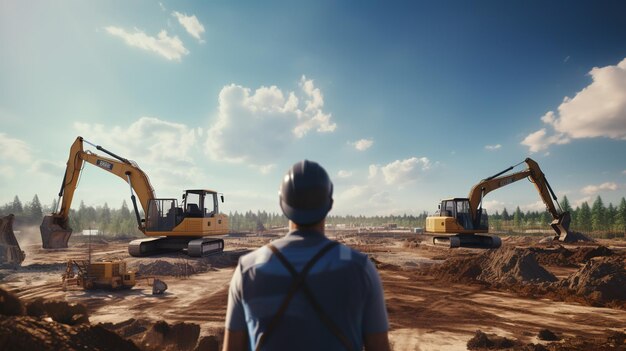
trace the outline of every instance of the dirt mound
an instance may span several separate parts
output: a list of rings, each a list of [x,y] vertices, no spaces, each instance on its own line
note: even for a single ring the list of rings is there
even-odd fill
[[[193,351],[219,351],[220,347],[219,342],[216,336],[210,335],[209,336],[205,336],[201,338],[195,350]]]
[[[0,315],[13,316],[17,316],[24,315],[25,311],[25,307],[19,298],[12,293],[0,288]]]
[[[596,247],[579,247],[573,254],[570,258],[573,262],[578,263],[586,263],[591,259],[595,257],[602,257],[611,256],[614,254],[613,251],[606,247],[601,245]]]
[[[492,284],[499,284],[510,285],[520,283],[532,283],[553,282],[557,280],[556,277],[544,269],[537,261],[533,252],[527,249],[513,248],[501,248],[503,249],[493,250],[483,253],[476,257],[456,258],[447,259],[443,264],[431,266],[431,273],[437,277],[451,281],[477,281]]]
[[[619,257],[600,257],[591,260],[585,264],[582,268],[557,284],[559,287],[567,289],[586,299],[592,304],[602,306],[615,303],[619,305],[626,305],[626,267],[624,259]]]
[[[130,338],[138,335],[142,335],[148,330],[149,322],[145,320],[137,320],[132,318],[125,321],[117,323],[101,323],[100,325],[104,328],[108,330],[116,332],[119,335],[125,338]]]
[[[22,316],[26,311],[21,300],[5,290],[0,288],[0,349],[5,351],[18,350],[119,350],[123,351],[130,350],[139,350],[134,344],[99,326],[93,326],[86,324],[81,324],[77,326],[72,326],[54,321],[47,321],[38,317]],[[86,312],[81,314],[71,307],[76,306],[61,302],[50,305],[50,302],[37,303],[36,314],[41,314],[41,310],[45,309],[47,314],[55,318],[55,312],[58,318],[70,316],[69,322],[75,321],[75,315],[86,317]],[[68,310],[63,312],[63,308]]]
[[[537,337],[539,338],[538,339],[546,341],[557,341],[561,339],[555,334],[555,333],[548,329],[543,329],[539,331]]]
[[[474,336],[467,343],[467,349],[470,350],[493,349],[504,349],[511,348],[517,345],[515,341],[502,337],[492,334],[488,335],[481,331],[477,330]]]
[[[55,321],[63,324],[74,325],[85,323],[89,323],[88,313],[84,304],[74,304],[63,301],[48,301],[43,303],[43,307],[47,315],[51,317]]]
[[[160,321],[156,323],[145,333],[141,342],[142,349],[150,351],[153,350],[193,350],[197,343],[200,331],[200,325],[193,323],[185,323],[183,322],[171,325],[164,321]]]
[[[92,326],[85,324],[74,327],[55,322],[50,322],[33,317],[27,316],[9,317],[0,315],[0,349],[7,351],[18,350],[107,350],[133,351],[139,350],[134,344],[99,326]]]

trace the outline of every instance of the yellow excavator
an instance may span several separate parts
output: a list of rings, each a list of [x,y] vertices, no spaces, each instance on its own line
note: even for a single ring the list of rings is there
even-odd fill
[[[561,209],[555,194],[538,164],[530,158],[526,158],[525,160],[481,181],[472,188],[467,198],[451,198],[442,200],[435,214],[426,218],[426,233],[432,235],[434,244],[454,247],[497,248],[501,246],[500,237],[488,235],[480,235],[488,233],[488,217],[486,212],[482,207],[483,199],[489,192],[511,184],[522,179],[527,178],[533,183],[552,218],[551,227],[556,231],[555,240],[568,242],[574,238],[570,234],[569,227],[571,219],[570,213]],[[527,166],[525,170],[510,174],[503,175],[525,162]]]
[[[67,166],[59,194],[59,201],[52,214],[45,216],[40,227],[43,248],[67,248],[67,244],[72,232],[69,226],[69,211],[82,168],[86,162],[121,178],[129,184],[133,207],[139,230],[149,237],[132,241],[128,249],[130,254],[137,257],[182,250],[190,256],[196,257],[223,251],[224,240],[209,237],[228,234],[228,217],[219,212],[218,195],[223,203],[223,196],[212,190],[201,189],[184,191],[180,207],[177,198],[157,198],[148,177],[135,162],[119,156],[98,145],[93,144],[79,136],[71,146]],[[84,142],[111,157],[104,157],[83,149]],[[137,197],[146,217],[141,218],[137,203]]]

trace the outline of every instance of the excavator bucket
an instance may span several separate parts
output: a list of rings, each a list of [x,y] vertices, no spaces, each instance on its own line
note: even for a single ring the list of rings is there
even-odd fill
[[[571,217],[569,212],[563,212],[558,219],[553,220],[550,225],[554,229],[557,234],[555,238],[563,242],[569,242],[576,241],[574,235],[570,235],[569,227],[571,221]]]
[[[20,248],[13,231],[13,227],[14,215],[11,214],[4,217],[0,217],[0,265],[18,266],[25,260],[25,253]]]
[[[44,216],[40,229],[42,240],[42,247],[46,249],[50,249],[67,248],[69,239],[72,233],[72,229],[65,223],[60,222],[58,218],[53,215]]]

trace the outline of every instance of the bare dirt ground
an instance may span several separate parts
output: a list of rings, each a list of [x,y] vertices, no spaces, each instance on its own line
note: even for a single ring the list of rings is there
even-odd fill
[[[390,338],[394,350],[458,350],[488,348],[537,350],[584,349],[626,349],[622,335],[626,331],[626,241],[614,241],[564,245],[539,243],[539,237],[503,237],[503,248],[497,250],[453,249],[432,246],[426,237],[404,232],[382,233],[362,233],[339,231],[329,233],[330,237],[369,254],[378,267],[383,283],[391,327]],[[239,256],[274,239],[274,235],[254,236],[225,237],[225,253],[193,260],[181,254],[141,258],[130,257],[127,252],[127,242],[94,240],[91,245],[93,258],[125,258],[131,269],[163,279],[170,286],[164,295],[153,296],[147,280],[140,280],[131,291],[84,291],[77,289],[61,290],[61,275],[68,259],[86,259],[88,244],[73,237],[68,250],[43,250],[37,242],[21,246],[27,256],[20,269],[0,271],[0,287],[13,293],[26,303],[42,297],[45,301],[56,299],[87,306],[91,325],[99,325],[135,342],[140,349],[148,350],[171,341],[171,349],[193,349],[198,339],[197,349],[215,350],[221,342],[229,281]],[[197,324],[197,331],[188,325],[182,327],[195,342],[187,347],[169,339],[165,330],[175,330],[182,322]],[[557,341],[542,340],[546,329],[555,335]],[[507,341],[493,346],[498,337]],[[167,321],[163,327],[158,321]]]

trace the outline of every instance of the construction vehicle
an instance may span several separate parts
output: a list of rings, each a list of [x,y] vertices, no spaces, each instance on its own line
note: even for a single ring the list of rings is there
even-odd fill
[[[135,272],[126,270],[126,261],[115,259],[113,260],[106,260],[97,262],[69,260],[67,263],[66,270],[63,276],[63,288],[65,289],[69,286],[78,286],[86,290],[97,289],[131,289],[135,284]]]
[[[91,164],[121,178],[129,184],[132,203],[139,230],[150,238],[132,240],[128,249],[130,254],[137,257],[184,250],[190,256],[197,257],[212,253],[223,252],[224,240],[209,237],[228,234],[228,217],[219,212],[218,195],[224,202],[224,197],[211,189],[185,190],[180,207],[176,198],[157,198],[148,177],[135,162],[119,156],[98,145],[91,143],[79,136],[71,146],[67,166],[59,194],[58,204],[52,214],[45,216],[40,226],[43,248],[66,248],[72,230],[69,225],[69,210],[84,162]],[[83,149],[84,142],[112,157],[104,157]],[[137,203],[137,197],[146,217],[142,219]]]
[[[10,214],[0,218],[0,266],[19,267],[25,258],[25,253],[21,250],[13,231],[14,214]]]
[[[525,160],[498,173],[482,180],[471,189],[467,198],[450,198],[442,200],[435,214],[426,218],[426,233],[432,235],[434,244],[458,247],[497,248],[501,246],[501,240],[498,236],[484,235],[488,233],[488,217],[486,211],[482,207],[484,197],[490,192],[518,181],[522,179],[527,178],[533,183],[553,220],[550,225],[556,233],[555,240],[566,241],[574,239],[572,234],[568,237],[571,218],[570,213],[561,209],[555,194],[538,164],[530,158],[526,158]],[[503,175],[525,162],[528,166],[525,170],[510,174]]]

